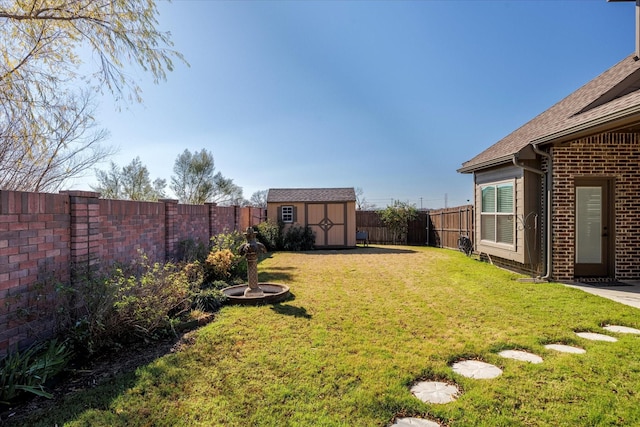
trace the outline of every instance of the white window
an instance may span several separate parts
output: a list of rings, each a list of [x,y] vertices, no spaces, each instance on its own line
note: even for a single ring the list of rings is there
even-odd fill
[[[513,245],[515,241],[515,210],[514,181],[481,186],[482,197],[481,216],[481,240],[497,243]]]
[[[293,223],[294,218],[293,206],[282,206],[281,211],[282,216],[281,217],[283,222],[286,223]]]

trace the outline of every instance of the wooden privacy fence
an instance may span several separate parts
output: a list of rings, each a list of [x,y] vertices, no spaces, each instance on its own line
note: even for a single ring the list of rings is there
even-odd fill
[[[473,239],[473,205],[465,205],[457,207],[425,211],[418,211],[418,218],[408,223],[407,245],[424,245],[457,249],[460,235],[464,235]],[[368,231],[370,243],[377,244],[393,244],[393,237],[391,231],[384,225],[377,211],[356,211],[356,230]]]
[[[473,243],[474,217],[474,212],[473,205],[462,206],[429,211],[428,234],[427,245],[446,248],[458,249],[458,239],[463,235],[470,238]]]
[[[391,232],[385,225],[380,218],[377,211],[356,211],[356,229],[362,231],[367,231],[369,234],[369,242],[375,244],[393,244],[393,236]],[[427,224],[428,212],[424,211],[420,211],[417,218],[408,224],[407,245],[425,245],[427,242]]]

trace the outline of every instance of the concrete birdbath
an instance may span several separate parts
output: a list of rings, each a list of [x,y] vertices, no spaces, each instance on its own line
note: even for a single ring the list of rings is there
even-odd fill
[[[247,242],[242,245],[239,250],[240,254],[246,258],[247,262],[247,266],[248,284],[232,286],[221,290],[228,297],[228,301],[233,304],[252,304],[264,302],[272,303],[281,301],[285,299],[289,296],[289,287],[281,284],[265,283],[258,283],[257,260],[260,253],[267,252],[263,244],[257,241],[255,232],[252,227],[248,227],[244,234]]]

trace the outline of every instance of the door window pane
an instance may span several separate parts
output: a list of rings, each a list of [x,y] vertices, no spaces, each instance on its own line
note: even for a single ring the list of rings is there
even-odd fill
[[[576,187],[576,263],[592,263],[596,264],[602,262],[602,187]]]

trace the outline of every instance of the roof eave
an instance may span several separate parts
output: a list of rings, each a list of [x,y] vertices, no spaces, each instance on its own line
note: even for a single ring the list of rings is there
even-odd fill
[[[472,173],[479,170],[485,169],[502,165],[507,163],[511,163],[513,156],[516,153],[512,153],[507,155],[497,158],[486,161],[468,166],[464,166],[456,171],[459,173]]]
[[[634,105],[622,110],[603,116],[594,119],[532,140],[531,144],[535,146],[568,141],[593,134],[615,129],[627,123],[637,121],[640,114],[640,105]]]

